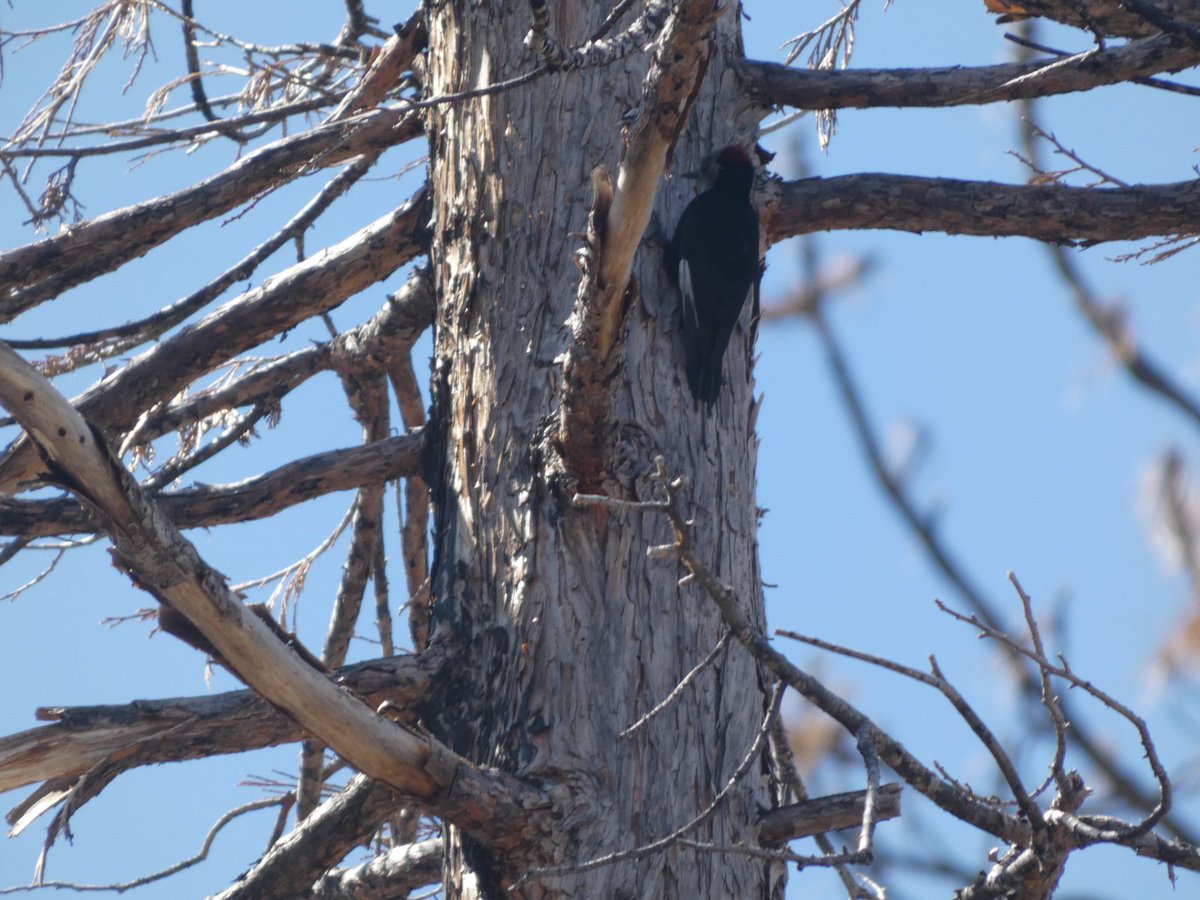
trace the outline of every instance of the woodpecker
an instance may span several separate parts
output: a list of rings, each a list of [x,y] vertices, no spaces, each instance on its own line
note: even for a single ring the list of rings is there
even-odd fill
[[[694,198],[684,210],[664,258],[669,276],[680,292],[686,374],[693,397],[710,408],[717,401],[722,381],[723,357],[746,300],[757,292],[760,273],[758,216],[749,199],[756,170],[745,148],[735,143],[708,158],[701,171],[684,177],[699,177],[707,189]]]

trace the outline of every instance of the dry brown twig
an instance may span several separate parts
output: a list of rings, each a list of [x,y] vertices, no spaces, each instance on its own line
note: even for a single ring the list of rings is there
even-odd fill
[[[679,844],[710,852],[735,852],[775,859],[790,860],[794,855],[775,851],[761,850],[752,846],[724,848],[689,840],[686,836],[708,820],[757,759],[770,732],[771,726],[778,713],[783,694],[783,684],[778,684],[773,691],[766,714],[751,746],[727,780],[725,785],[699,814],[661,839],[623,851],[619,851],[568,865],[530,869],[515,883],[517,888],[528,879],[576,873],[661,852],[675,844]]]
[[[899,515],[918,538],[929,558],[958,594],[982,621],[999,630],[1001,606],[975,583],[965,566],[953,553],[945,537],[935,527],[933,520],[916,506],[909,488],[887,465],[881,444],[870,420],[860,386],[830,324],[818,308],[811,318],[826,353],[826,358],[859,443],[868,459],[872,472]],[[1071,713],[1071,704],[1060,700],[1073,723],[1072,732],[1075,747],[1088,756],[1114,792],[1138,809],[1152,810],[1158,801],[1146,792],[1135,777],[1123,769],[1105,743],[1095,737],[1080,718]],[[1024,694],[1041,702],[1042,675],[1027,668],[1019,656],[1005,647],[1005,657],[1015,682]],[[1191,836],[1186,824],[1170,816],[1164,826],[1182,840],[1190,843]]]
[[[984,622],[976,614],[964,615],[936,600],[938,608],[955,619],[978,628],[982,635],[996,641],[1035,664],[1047,685],[1051,677],[1056,677],[1081,690],[1128,721],[1136,730],[1149,767],[1159,787],[1159,798],[1155,808],[1136,824],[1100,830],[1089,836],[1093,842],[1127,843],[1146,835],[1170,811],[1173,791],[1169,776],[1159,757],[1145,721],[1132,710],[1090,682],[1076,675],[1060,654],[1056,663],[1046,656],[1030,598],[1013,573],[1009,573],[1009,578],[1020,598],[1025,622],[1034,644],[1031,649],[1000,630]],[[1054,693],[1049,693],[1046,702],[1052,716],[1063,716]],[[1080,817],[1085,824],[1089,817]],[[1200,869],[1200,857],[1195,868]]]
[[[715,579],[698,557],[690,539],[690,527],[680,512],[681,479],[668,479],[660,457],[657,477],[667,496],[667,500],[623,505],[627,508],[666,514],[676,533],[674,549],[690,575],[718,605],[734,635],[760,662],[855,734],[860,743],[867,742],[904,780],[961,820],[1005,839],[1012,849],[977,884],[965,889],[965,896],[983,897],[998,886],[1024,885],[1038,896],[1049,896],[1071,851],[1099,843],[1114,843],[1174,865],[1200,871],[1200,850],[1189,844],[1150,834],[1170,809],[1171,785],[1143,721],[1127,708],[1073,673],[1064,659],[1052,664],[1042,652],[1028,649],[974,615],[956,614],[939,602],[939,607],[965,622],[969,622],[1037,666],[1047,688],[1044,704],[1056,726],[1055,777],[1059,790],[1048,811],[1040,810],[1016,773],[1008,754],[932,662],[931,676],[888,661],[822,643],[817,644],[878,664],[939,687],[986,745],[1003,772],[1024,814],[1019,821],[954,785],[939,779],[867,718],[787,661],[745,620],[728,588]],[[1080,775],[1062,770],[1062,738],[1066,717],[1047,684],[1051,676],[1064,678],[1125,717],[1137,730],[1160,790],[1159,803],[1141,821],[1131,824],[1110,817],[1077,814],[1088,792]],[[1015,581],[1031,631],[1038,630],[1027,595]],[[666,555],[667,546],[648,550],[655,556]],[[1034,646],[1043,646],[1038,631]]]

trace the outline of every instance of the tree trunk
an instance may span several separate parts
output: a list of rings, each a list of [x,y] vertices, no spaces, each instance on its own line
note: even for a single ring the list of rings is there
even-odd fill
[[[587,221],[591,168],[603,164],[614,172],[621,155],[621,115],[638,105],[649,56],[643,52],[606,67],[550,74],[500,94],[433,107],[429,120],[433,225],[432,263],[438,296],[429,471],[436,515],[433,638],[458,654],[453,677],[424,715],[443,741],[475,761],[557,785],[562,827],[521,855],[497,858],[451,830],[445,894],[450,898],[493,897],[532,867],[577,863],[658,840],[705,810],[756,740],[767,702],[766,680],[742,649],[731,645],[667,710],[627,739],[619,735],[667,695],[719,640],[723,629],[715,606],[696,586],[678,586],[682,571],[675,558],[649,558],[646,549],[673,539],[662,516],[570,504],[576,488],[560,463],[555,439],[562,370],[579,273],[572,259]],[[662,243],[696,185],[667,181],[635,269],[614,411],[614,449],[602,485],[609,496],[645,500],[662,496],[651,475],[659,453],[671,474],[688,476],[698,546],[760,627],[763,619],[756,541],[754,410],[749,372],[750,318],[748,311],[726,357],[726,386],[711,418],[693,403],[681,376],[676,296],[661,275]],[[680,846],[586,871],[530,879],[513,896],[634,897],[780,897],[783,873],[761,859]],[[435,97],[513,78],[535,64],[521,44],[530,19],[522,6],[449,0],[429,4],[428,86]],[[711,65],[675,158],[684,172],[711,148],[752,138],[755,119],[726,64],[738,43],[737,15],[722,15]],[[690,838],[719,845],[745,843],[774,786],[765,754]],[[566,45],[587,41],[603,19],[607,7],[573,0],[551,5],[551,33]]]

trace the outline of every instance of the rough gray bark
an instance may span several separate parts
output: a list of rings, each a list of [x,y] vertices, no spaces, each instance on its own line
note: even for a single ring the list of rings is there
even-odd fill
[[[563,823],[556,838],[498,857],[450,831],[446,892],[450,898],[493,897],[533,866],[576,862],[647,843],[684,824],[705,808],[754,741],[766,701],[763,679],[746,653],[728,652],[661,717],[627,740],[617,736],[659,701],[719,639],[722,629],[716,609],[693,587],[680,587],[677,561],[647,558],[646,547],[670,540],[662,518],[570,506],[574,486],[561,471],[551,438],[579,273],[571,260],[586,222],[590,171],[600,163],[614,171],[621,155],[621,115],[639,103],[647,59],[641,55],[601,68],[548,76],[504,94],[431,110],[432,267],[440,300],[436,324],[431,483],[436,513],[433,638],[463,659],[426,714],[453,748],[474,760],[528,777],[553,777],[562,785]],[[661,275],[661,244],[646,239],[633,269],[637,295],[625,322],[625,367],[618,373],[612,417],[617,449],[602,485],[611,496],[647,497],[653,457],[661,452],[672,470],[689,474],[703,549],[755,622],[763,623],[756,546],[754,419],[747,363],[749,328],[739,330],[727,359],[727,386],[712,420],[696,410],[679,378],[674,299]],[[783,888],[765,861],[682,848],[574,874],[533,878],[516,892],[521,896],[634,897],[770,897]],[[510,78],[529,68],[521,43],[528,20],[493,7],[454,0],[430,8],[429,88],[435,96]],[[739,40],[733,7],[721,19],[714,56],[676,159],[687,170],[709,148],[753,137],[753,115],[738,101],[729,60]],[[745,840],[770,799],[758,765],[695,838],[726,845]],[[551,28],[563,44],[585,41],[604,16],[600,7],[573,1],[553,5]],[[662,229],[674,222],[694,187],[671,183],[656,207]]]
[[[984,0],[991,11],[1005,14],[999,21],[1010,21],[1035,16],[1042,17],[1101,35],[1132,37],[1151,35],[1162,29],[1162,22],[1175,22],[1181,29],[1200,21],[1200,3],[1195,0],[1018,0]]]

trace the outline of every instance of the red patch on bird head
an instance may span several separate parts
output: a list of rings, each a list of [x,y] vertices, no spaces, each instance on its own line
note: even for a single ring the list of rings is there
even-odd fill
[[[738,163],[748,164],[752,164],[749,156],[745,148],[739,144],[731,144],[723,149],[718,156],[717,161],[720,165],[725,166]]]

